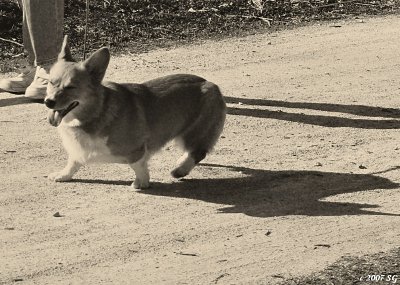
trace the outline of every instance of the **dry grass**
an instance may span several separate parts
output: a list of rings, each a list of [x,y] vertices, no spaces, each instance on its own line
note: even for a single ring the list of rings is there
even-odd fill
[[[324,270],[308,276],[286,280],[280,284],[291,285],[322,285],[365,284],[386,284],[384,285],[400,283],[400,249],[389,252],[382,252],[377,254],[358,257],[344,257],[335,263],[329,266]]]

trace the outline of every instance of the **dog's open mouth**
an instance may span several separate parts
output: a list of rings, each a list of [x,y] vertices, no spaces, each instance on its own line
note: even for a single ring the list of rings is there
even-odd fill
[[[60,124],[63,118],[64,117],[71,111],[79,105],[79,102],[75,101],[71,103],[67,108],[58,110],[50,110],[48,116],[48,120],[50,124],[56,127]]]
[[[79,105],[79,102],[75,101],[71,103],[67,108],[59,110],[57,110],[63,118],[65,116],[76,107]]]

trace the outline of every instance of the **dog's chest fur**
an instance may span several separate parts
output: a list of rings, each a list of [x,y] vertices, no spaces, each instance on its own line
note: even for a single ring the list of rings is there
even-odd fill
[[[86,163],[94,163],[98,162],[105,163],[127,163],[127,161],[124,157],[120,156],[116,156],[112,154],[107,144],[108,137],[96,137],[95,135],[89,134],[84,131],[78,126],[71,126],[67,124],[61,124],[58,129],[60,135],[64,146],[70,157],[79,162],[83,164]],[[77,124],[79,122],[73,122],[73,124]]]

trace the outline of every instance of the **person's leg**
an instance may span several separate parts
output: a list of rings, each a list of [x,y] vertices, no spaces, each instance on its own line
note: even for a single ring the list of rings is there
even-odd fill
[[[30,39],[34,56],[34,63],[36,67],[35,77],[31,85],[26,89],[25,96],[27,97],[41,99],[45,97],[48,80],[48,74],[50,66],[55,62],[62,43],[63,35],[64,7],[64,0],[43,0],[39,1],[35,0],[23,0],[24,13],[26,18],[26,25]]]
[[[62,43],[63,33],[64,7],[64,0],[22,0],[23,16],[23,32],[24,46],[28,53],[29,61],[34,64],[35,69],[29,69],[15,78],[6,79],[0,80],[0,89],[10,92],[17,93],[25,92],[25,96],[32,98],[44,98],[45,96],[48,79],[48,74],[49,68],[55,61]]]
[[[24,6],[24,1],[22,0],[18,0],[23,11],[23,20],[22,24],[23,40],[24,49],[26,50],[28,57],[28,62],[33,69],[34,66],[35,56],[32,45],[29,31],[28,26],[26,14]]]
[[[57,56],[61,46],[63,38],[64,3],[62,0],[23,0],[23,6],[27,29],[34,56],[34,64],[37,66],[43,66],[51,64],[57,59]]]
[[[30,38],[29,31],[27,26],[27,22],[25,10],[23,7],[23,0],[18,0],[19,5],[23,12],[22,30],[23,34],[23,39],[24,49],[26,50],[28,57],[28,66],[23,70],[21,74],[17,75],[16,77],[8,78],[0,80],[0,89],[12,93],[25,93],[25,92],[29,85],[33,82],[36,70],[36,68],[34,65],[35,57]]]

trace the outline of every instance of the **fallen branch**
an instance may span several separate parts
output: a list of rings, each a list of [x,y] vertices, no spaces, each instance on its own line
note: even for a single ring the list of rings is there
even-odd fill
[[[222,274],[215,279],[214,282],[216,285],[220,279],[226,276],[229,276],[231,274],[225,273],[223,274]]]
[[[199,256],[197,254],[191,253],[176,252],[174,252],[175,254],[187,256]]]
[[[349,0],[347,1],[341,2],[328,4],[316,6],[313,6],[313,9],[317,9],[322,8],[335,6],[342,5],[355,2],[356,1],[358,0]]]
[[[24,53],[18,53],[20,54],[13,55],[12,58],[16,58],[24,55]]]
[[[271,19],[269,19],[264,17],[252,16],[247,16],[243,15],[240,17],[252,19],[256,19],[266,22],[270,27],[271,23],[269,23],[273,20]]]
[[[19,46],[23,47],[23,45],[17,42],[11,40],[5,39],[0,37],[0,40],[12,43]]]
[[[356,2],[353,4],[357,5],[368,6],[378,6],[378,4],[364,3],[360,3]]]
[[[271,21],[274,19],[271,19],[263,17],[255,16],[239,15],[226,15],[226,16],[231,18],[234,17],[240,17],[248,19],[255,19],[260,20],[266,23],[270,26],[271,26]]]

